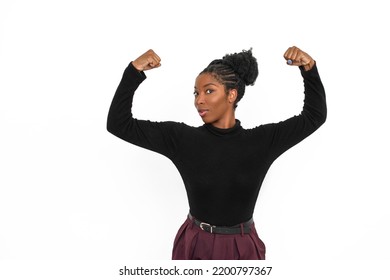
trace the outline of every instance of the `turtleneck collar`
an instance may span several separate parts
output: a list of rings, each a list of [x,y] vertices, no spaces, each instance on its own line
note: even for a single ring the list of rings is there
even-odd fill
[[[212,133],[219,136],[230,135],[232,135],[240,131],[242,128],[240,121],[237,118],[234,126],[230,128],[225,129],[219,128],[216,127],[211,124],[204,124],[203,126]]]

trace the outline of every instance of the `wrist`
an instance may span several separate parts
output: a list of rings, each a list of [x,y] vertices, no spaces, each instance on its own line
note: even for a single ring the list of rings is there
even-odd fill
[[[311,70],[315,64],[315,60],[311,59],[309,63],[305,65],[304,66],[304,70],[307,71]]]
[[[137,65],[137,62],[136,64],[133,60],[131,63],[136,70],[140,72],[144,71],[143,70],[141,66]]]

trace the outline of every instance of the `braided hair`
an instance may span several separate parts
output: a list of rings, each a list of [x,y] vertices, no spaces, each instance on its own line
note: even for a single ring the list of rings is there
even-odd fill
[[[245,91],[245,86],[254,85],[255,82],[258,75],[258,66],[256,58],[252,54],[252,49],[244,50],[239,53],[227,54],[221,59],[217,59],[212,61],[200,74],[206,73],[210,74],[219,82],[224,85],[226,94],[232,89],[236,89],[238,94],[234,106],[235,109],[238,103],[244,95]]]

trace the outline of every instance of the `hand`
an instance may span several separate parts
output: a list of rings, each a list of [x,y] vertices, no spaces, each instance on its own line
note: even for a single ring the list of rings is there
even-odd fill
[[[284,58],[287,60],[291,60],[292,62],[293,63],[288,65],[299,66],[303,66],[306,72],[307,71],[309,70],[314,66],[315,62],[311,56],[306,53],[298,48],[294,46],[289,48],[288,48],[286,52],[284,54]]]
[[[135,68],[139,71],[144,71],[159,67],[161,66],[160,60],[161,61],[160,57],[152,50],[150,49],[135,60],[132,63]]]

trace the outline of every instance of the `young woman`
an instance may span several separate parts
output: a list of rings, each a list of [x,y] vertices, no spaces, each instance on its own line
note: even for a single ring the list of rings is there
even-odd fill
[[[244,129],[235,115],[235,108],[244,94],[246,85],[253,85],[258,75],[258,65],[250,50],[226,55],[221,59],[214,60],[196,77],[194,91],[194,105],[205,125],[194,127],[178,122],[155,122],[134,119],[131,111],[133,96],[138,87],[146,78],[144,71],[160,67],[160,57],[151,49],[129,64],[116,91],[108,115],[107,128],[109,132],[126,141],[166,156],[174,163],[181,175],[186,189],[190,208],[188,217],[177,233],[173,246],[172,259],[265,259],[265,246],[258,236],[252,217],[255,205],[262,182],[271,164],[284,152],[311,134],[325,122],[327,113],[324,87],[317,71],[316,62],[306,53],[296,47],[289,47],[283,56],[290,65],[299,66],[304,83],[305,98],[302,113],[279,123],[261,125],[251,129]]]

